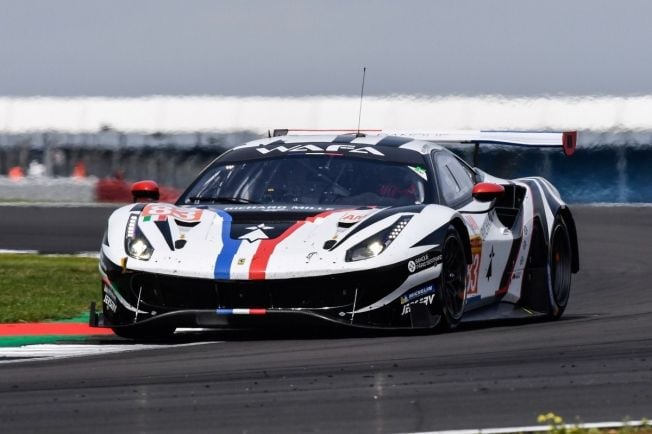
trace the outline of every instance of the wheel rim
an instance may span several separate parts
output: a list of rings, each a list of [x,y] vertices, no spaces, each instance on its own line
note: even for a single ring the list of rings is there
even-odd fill
[[[466,266],[462,247],[459,242],[455,237],[449,237],[446,242],[444,249],[443,267],[444,281],[442,291],[444,292],[443,301],[443,307],[445,311],[451,319],[456,320],[462,316],[465,301],[466,279]]]
[[[571,265],[570,248],[568,235],[562,226],[558,226],[553,235],[553,239],[551,255],[551,271],[553,296],[555,301],[560,308],[565,307],[569,298],[571,278]]]

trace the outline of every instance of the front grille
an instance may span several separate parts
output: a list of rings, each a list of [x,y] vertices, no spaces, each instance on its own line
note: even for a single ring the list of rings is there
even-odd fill
[[[405,278],[405,274],[393,267],[389,269],[368,271],[310,278],[254,281],[216,281],[212,280],[175,277],[142,273],[137,273],[132,276],[130,286],[135,300],[140,292],[141,302],[152,308],[169,310],[182,309],[252,308],[326,308],[352,306],[357,288],[357,306],[362,306],[377,300],[398,286]]]

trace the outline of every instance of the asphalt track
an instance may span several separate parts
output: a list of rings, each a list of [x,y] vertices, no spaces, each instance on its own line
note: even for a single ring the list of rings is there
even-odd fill
[[[553,411],[572,423],[578,417],[585,422],[652,417],[652,207],[574,207],[581,247],[581,273],[575,275],[569,308],[561,321],[520,321],[466,325],[453,333],[434,335],[351,334],[318,334],[310,330],[193,334],[176,339],[170,347],[99,356],[0,365],[0,432],[8,432],[339,432],[407,432],[452,429],[534,425],[539,413]],[[79,213],[72,209],[65,221],[47,220],[54,231],[60,223],[67,227]],[[121,343],[119,338],[104,338],[95,344]],[[6,209],[2,207],[3,224],[7,224]],[[179,343],[201,343],[188,346]]]

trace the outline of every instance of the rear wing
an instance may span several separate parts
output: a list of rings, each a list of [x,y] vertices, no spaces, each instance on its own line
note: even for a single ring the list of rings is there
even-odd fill
[[[383,131],[383,134],[404,137],[410,137],[416,139],[437,142],[445,142],[468,143],[477,145],[482,144],[492,144],[512,146],[532,147],[541,148],[561,148],[566,156],[570,156],[575,152],[577,141],[577,131],[555,132],[500,131],[452,131],[446,132],[424,131]]]
[[[577,143],[577,131],[551,132],[505,131],[396,131],[376,129],[359,130],[353,129],[275,129],[270,136],[295,135],[334,134],[354,134],[363,135],[367,134],[395,136],[404,137],[440,143],[466,143],[475,145],[476,154],[480,144],[492,144],[512,146],[543,148],[560,148],[566,156],[571,156],[575,151]]]

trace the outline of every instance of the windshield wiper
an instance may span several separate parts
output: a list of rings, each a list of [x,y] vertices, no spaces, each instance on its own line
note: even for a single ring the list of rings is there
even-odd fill
[[[258,202],[243,198],[236,197],[216,196],[218,197],[202,196],[192,196],[187,199],[193,201],[209,201],[214,203],[217,202],[229,203],[244,204],[257,204]]]

